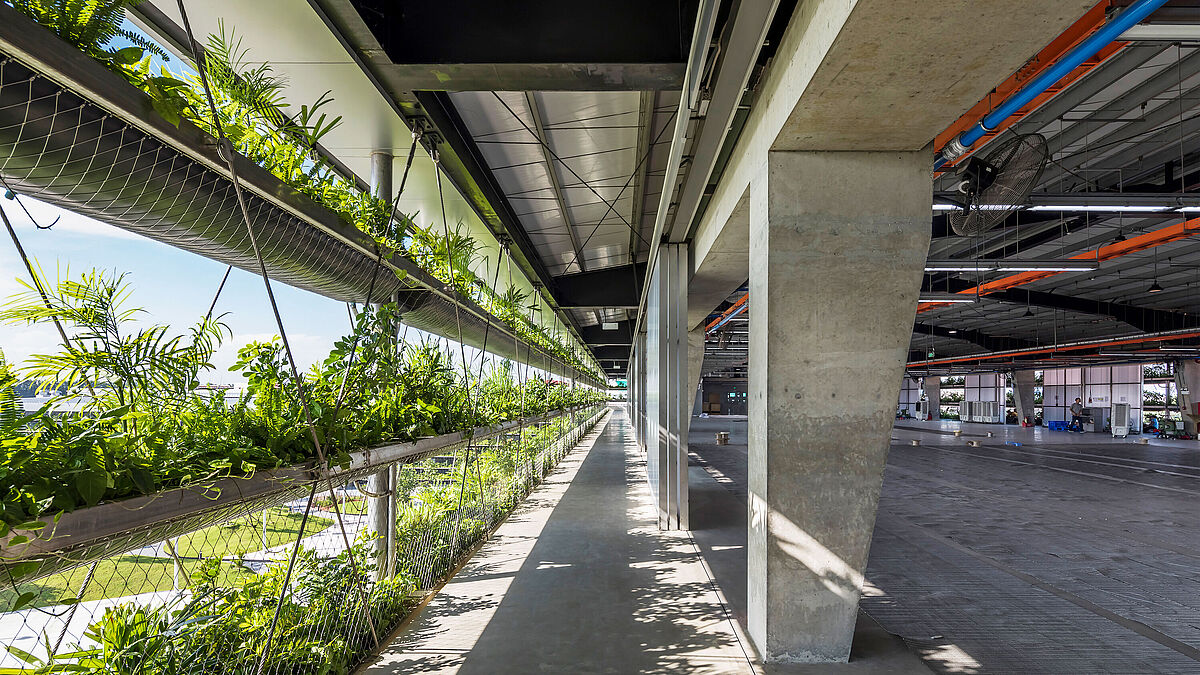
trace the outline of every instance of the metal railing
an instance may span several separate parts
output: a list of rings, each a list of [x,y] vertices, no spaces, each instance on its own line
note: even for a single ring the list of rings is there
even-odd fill
[[[440,446],[409,444],[408,451],[375,449],[373,459],[360,452],[350,469],[332,474],[333,498],[311,478],[270,494],[216,495],[214,508],[183,515],[166,510],[158,524],[138,498],[75,512],[72,535],[91,541],[85,523],[103,527],[96,511],[123,508],[136,526],[112,537],[101,555],[93,545],[88,557],[66,555],[72,547],[50,545],[62,532],[49,537],[33,563],[40,571],[19,577],[24,560],[7,559],[0,599],[0,674],[70,670],[111,673],[346,673],[373,651],[406,616],[473,551],[607,411],[607,406],[595,406],[494,428],[471,438],[438,437]],[[339,518],[353,541],[348,551],[337,524]]]

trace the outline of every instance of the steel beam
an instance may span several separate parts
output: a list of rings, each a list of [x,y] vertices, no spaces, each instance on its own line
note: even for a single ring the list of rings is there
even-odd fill
[[[633,201],[632,224],[629,243],[629,264],[637,263],[646,198],[646,186],[653,133],[652,127],[655,114],[655,91],[643,91],[640,96],[639,131],[637,146],[637,156],[646,158],[640,164],[635,179]]]
[[[616,330],[604,330],[601,325],[591,326],[585,326],[580,329],[580,335],[584,342],[591,346],[618,345],[624,346],[627,352],[634,341],[633,336],[634,325],[632,321],[618,321]]]
[[[915,323],[913,329],[914,334],[940,337],[965,341],[975,344],[986,350],[997,351],[1030,348],[1038,346],[1035,342],[1020,338],[992,335],[975,330],[957,330],[944,325],[937,326],[923,323]]]
[[[980,296],[982,302],[994,301],[1048,308],[1109,317],[1126,323],[1144,332],[1155,332],[1181,329],[1196,326],[1200,319],[1182,312],[1158,309],[1108,301],[1089,299],[1021,288],[1010,288]],[[956,278],[936,280],[937,288],[944,290],[949,286],[950,291],[955,293],[974,287],[972,283]],[[926,285],[930,284],[930,277],[926,276]],[[952,330],[952,325],[943,328]],[[945,335],[964,339],[959,336]]]
[[[778,4],[778,0],[744,0],[736,5],[736,13],[727,21],[728,31],[721,44],[720,65],[710,87],[712,95],[696,140],[691,147],[691,159],[686,177],[679,193],[678,203],[668,232],[670,241],[679,242],[687,239],[697,210],[743,94],[756,63]]]
[[[566,201],[558,174],[557,165],[560,161],[550,149],[549,138],[546,133],[536,92],[525,91],[525,100],[531,115],[534,135],[539,144],[546,167],[547,173],[563,223],[574,252],[575,264],[580,272],[587,272],[586,265],[575,224]],[[562,271],[565,273],[570,271],[569,266]]]
[[[532,241],[526,233],[494,175],[446,93],[420,92],[417,97],[440,137],[437,143],[442,167],[497,237],[508,236],[513,242],[513,258],[531,279],[549,287],[554,280],[543,264]]]
[[[560,306],[564,308],[631,308],[636,309],[639,303],[639,294],[646,272],[646,263],[633,265],[625,265],[555,277],[553,292]]]

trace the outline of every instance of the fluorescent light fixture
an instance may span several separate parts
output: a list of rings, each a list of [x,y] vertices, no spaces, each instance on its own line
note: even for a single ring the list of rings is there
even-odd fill
[[[1157,349],[1164,352],[1195,352],[1200,351],[1200,347],[1172,346],[1161,346]]]
[[[932,303],[972,303],[977,301],[977,297],[973,295],[950,293],[920,293],[919,302]]]
[[[1200,206],[1184,206],[1186,207],[1181,207],[1177,209],[1177,211],[1183,213],[1200,212]]]
[[[930,260],[925,263],[925,271],[952,272],[997,271],[1058,271],[1062,272],[1079,271],[1091,271],[1099,269],[1099,262],[1094,260],[1042,260],[1026,261],[1004,260]]]
[[[1097,356],[1110,357],[1124,357],[1145,356],[1140,354],[1129,352],[1106,352],[1102,351],[1097,353]]]
[[[1028,208],[1029,211],[1059,211],[1082,212],[1112,212],[1116,211],[1139,212],[1161,212],[1171,210],[1176,207],[1167,206],[1133,205],[1039,205]]]
[[[602,322],[601,329],[607,331],[618,330],[618,323],[614,322]]]
[[[1021,205],[993,204],[984,204],[982,205],[976,205],[972,208],[976,210],[987,211],[1004,211],[1025,208]],[[961,207],[953,204],[936,203],[931,206],[934,211],[960,211],[965,210]]]
[[[1200,40],[1200,25],[1192,24],[1139,24],[1131,27],[1123,33],[1118,39],[1124,41],[1181,41]]]

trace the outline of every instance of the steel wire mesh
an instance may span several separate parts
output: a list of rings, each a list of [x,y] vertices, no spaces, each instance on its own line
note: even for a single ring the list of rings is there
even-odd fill
[[[257,274],[257,262],[230,179],[164,142],[0,51],[0,174],[15,191],[190,252]],[[248,212],[271,278],[344,302],[361,302],[376,276],[374,297],[397,297],[407,324],[435,334],[459,336],[469,345],[482,348],[488,324],[479,309],[455,315],[455,303],[386,271],[375,276],[376,258],[337,239],[253,191],[246,191]],[[307,204],[312,211],[324,210],[262,170],[261,190]],[[497,340],[496,352],[508,358],[524,358],[519,347]],[[201,145],[214,143],[197,129],[191,129]],[[475,302],[459,297],[458,302],[471,307]],[[145,114],[153,114],[147,97]]]
[[[332,495],[302,487],[266,506],[251,502],[185,528],[161,530],[169,535],[131,549],[115,543],[110,555],[0,590],[0,644],[0,672],[32,672],[49,664],[92,672],[165,673],[347,673],[377,646],[367,623],[368,614],[384,636],[461,563],[608,410],[598,405],[484,437],[416,459],[388,464],[393,490],[378,494],[367,487],[366,471],[340,477]],[[371,512],[394,494],[393,548],[376,553]],[[266,634],[277,603],[281,610],[269,652],[265,652]],[[347,551],[336,523],[335,507],[355,544]],[[296,569],[285,587],[284,570],[295,552]],[[355,556],[360,575],[355,577],[349,556]]]
[[[0,54],[0,173],[15,190],[130,231],[255,273],[255,259],[231,183],[223,176],[6,55]],[[329,236],[255,194],[247,194],[250,214],[272,276],[292,285],[347,302],[364,298],[371,278],[370,257]],[[392,275],[379,279],[379,293],[391,293],[406,287]]]

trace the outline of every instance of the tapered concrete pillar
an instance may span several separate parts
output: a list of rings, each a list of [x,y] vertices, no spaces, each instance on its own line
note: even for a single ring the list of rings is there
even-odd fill
[[[848,660],[886,455],[930,237],[931,152],[769,152],[751,184],[750,293],[755,305],[750,320],[749,446],[748,628],[761,657],[767,662],[835,662]]]
[[[933,420],[940,420],[940,402],[941,376],[929,376],[924,378],[922,385],[928,404],[928,408]]]
[[[1012,373],[1013,396],[1018,418],[1018,423],[1023,423],[1027,418],[1031,424],[1036,419],[1035,407],[1035,372],[1031,370],[1017,370]]]

